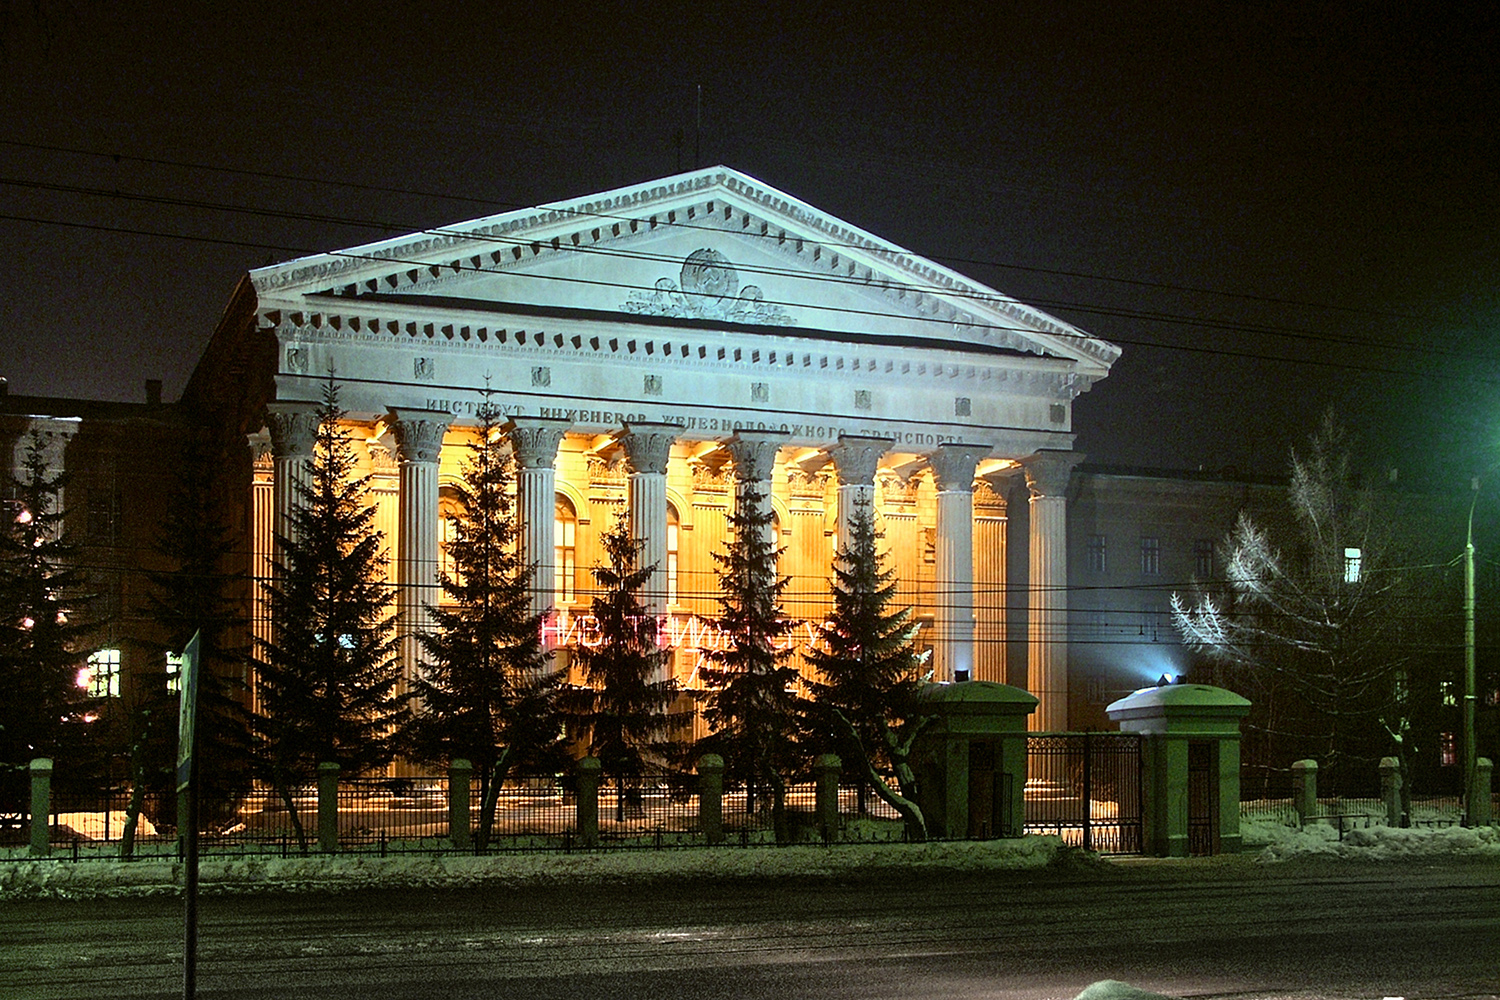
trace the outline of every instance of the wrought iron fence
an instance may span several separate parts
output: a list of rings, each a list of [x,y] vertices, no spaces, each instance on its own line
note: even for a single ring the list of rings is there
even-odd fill
[[[1142,825],[1141,737],[1137,734],[1107,733],[1054,733],[1030,735],[1027,740],[1028,776],[1024,790],[1026,833],[1057,834],[1067,843],[1104,853],[1139,853],[1143,850]]]

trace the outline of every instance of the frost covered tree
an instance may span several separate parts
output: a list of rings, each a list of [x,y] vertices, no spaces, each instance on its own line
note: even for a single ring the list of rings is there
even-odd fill
[[[574,654],[587,685],[570,691],[571,714],[590,753],[600,760],[602,773],[621,782],[620,810],[630,801],[639,802],[641,779],[661,766],[675,748],[669,734],[684,718],[668,711],[678,693],[677,684],[666,675],[672,651],[659,643],[659,622],[645,607],[641,594],[656,567],[639,565],[641,542],[631,537],[628,521],[623,517],[599,539],[608,563],[595,566],[591,572],[601,592],[592,601],[591,641],[579,645]]]
[[[356,457],[342,423],[337,387],[330,375],[318,410],[313,452],[306,480],[300,483],[289,515],[290,533],[276,536],[274,574],[263,585],[270,617],[270,638],[260,644],[255,663],[260,709],[255,719],[259,765],[284,802],[304,852],[307,838],[290,791],[313,780],[320,762],[338,763],[345,774],[364,774],[392,761],[406,720],[405,701],[398,694],[400,671],[391,594],[385,579],[387,556],[374,520],[367,479],[355,476]]]
[[[926,840],[926,820],[916,800],[916,776],[910,761],[913,744],[930,719],[919,710],[922,658],[913,643],[921,624],[912,621],[910,607],[893,607],[896,588],[895,571],[886,567],[877,547],[877,531],[869,503],[862,503],[851,513],[849,537],[836,555],[832,587],[833,607],[827,620],[817,627],[820,642],[806,653],[819,678],[811,684],[815,705],[812,714],[822,729],[831,733],[847,758],[861,768],[877,795],[902,815],[910,840]]]
[[[699,750],[723,756],[729,780],[745,782],[750,801],[768,793],[777,842],[789,842],[792,833],[786,811],[786,791],[790,775],[799,767],[801,755],[797,740],[802,702],[797,690],[801,677],[792,662],[794,651],[789,639],[795,624],[782,610],[781,597],[790,579],[777,574],[778,550],[771,536],[774,516],[758,487],[744,486],[729,520],[731,536],[724,551],[716,552],[720,613],[713,621],[724,637],[724,648],[705,651],[701,675],[707,686],[705,719],[713,731],[699,743]]]
[[[470,761],[480,782],[480,813],[475,845],[483,851],[491,837],[499,793],[508,776],[524,769],[554,772],[561,765],[561,720],[558,696],[563,679],[541,642],[541,617],[531,612],[530,568],[520,561],[514,508],[512,459],[505,446],[500,410],[486,399],[477,412],[478,425],[457,489],[457,507],[446,552],[453,569],[439,578],[446,601],[429,609],[434,628],[418,636],[424,654],[422,674],[414,685],[422,703],[412,728],[412,749],[418,760],[444,764],[460,758]]]
[[[1266,752],[1284,765],[1295,757],[1314,756],[1326,778],[1319,786],[1336,793],[1339,783],[1356,780],[1351,764],[1373,775],[1374,758],[1393,749],[1404,762],[1411,710],[1406,679],[1424,622],[1415,610],[1409,580],[1385,511],[1372,491],[1356,485],[1344,432],[1329,415],[1312,437],[1305,455],[1293,453],[1285,516],[1264,525],[1243,514],[1225,541],[1227,556],[1224,582],[1188,597],[1172,595],[1173,619],[1187,646],[1205,655],[1214,667],[1215,681],[1250,698],[1254,707],[1246,725]]]
[[[79,766],[78,749],[87,742],[83,737],[84,712],[90,700],[77,681],[88,656],[87,577],[75,564],[76,548],[66,537],[61,499],[66,476],[49,471],[46,441],[39,432],[30,434],[19,471],[7,475],[10,500],[0,508],[0,615],[0,738],[0,814],[20,815],[28,802],[26,770],[34,757],[54,758],[60,771]]]

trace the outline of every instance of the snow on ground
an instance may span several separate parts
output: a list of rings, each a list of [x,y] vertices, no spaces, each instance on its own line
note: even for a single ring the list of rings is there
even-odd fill
[[[458,853],[358,854],[205,858],[199,869],[203,893],[344,891],[375,887],[538,886],[578,882],[623,883],[669,879],[814,878],[869,876],[885,871],[973,872],[1040,868],[1050,864],[1093,861],[1055,836],[1031,836],[1014,840],[701,849],[633,849],[495,854],[480,857]],[[1334,826],[1315,823],[1301,829],[1247,819],[1241,824],[1245,848],[1264,864],[1308,856],[1385,861],[1451,855],[1500,857],[1500,827],[1468,829],[1458,827],[1399,829],[1375,826],[1339,832]],[[180,893],[183,875],[181,863],[158,859],[121,861],[101,844],[82,861],[30,858],[22,847],[0,851],[0,900],[24,898],[74,899]]]
[[[1015,840],[939,842],[927,844],[883,844],[660,850],[647,849],[497,854],[482,856],[455,853],[353,854],[271,857],[206,858],[200,862],[200,883],[203,893],[342,891],[373,887],[461,887],[481,884],[509,886],[711,878],[768,878],[865,876],[885,871],[983,871],[1040,868],[1073,853],[1055,836],[1034,836]],[[183,867],[177,861],[153,859],[124,861],[102,854],[86,860],[32,859],[20,849],[0,856],[0,900],[22,898],[90,898],[180,893]]]
[[[1382,861],[1449,855],[1487,856],[1500,859],[1500,827],[1463,828],[1459,826],[1399,828],[1376,825],[1345,830],[1341,837],[1336,826],[1325,823],[1312,823],[1299,829],[1276,823],[1264,823],[1245,818],[1241,826],[1245,850],[1259,849],[1259,859],[1264,862],[1278,862],[1301,856],[1319,856]]]

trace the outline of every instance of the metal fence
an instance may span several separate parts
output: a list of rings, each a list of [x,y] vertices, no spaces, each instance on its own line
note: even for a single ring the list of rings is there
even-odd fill
[[[1322,823],[1336,828],[1341,835],[1349,830],[1388,825],[1387,811],[1380,799],[1353,797],[1320,797],[1317,801],[1317,811],[1304,818],[1299,815],[1292,797],[1245,800],[1240,803],[1241,819],[1294,828],[1307,823]],[[1408,821],[1412,827],[1427,828],[1457,826],[1463,823],[1464,811],[1462,799],[1457,796],[1413,796]]]
[[[1141,778],[1141,737],[1137,734],[1107,733],[1038,733],[1027,737],[1028,775],[1025,787],[1025,833],[1057,834],[1067,843],[1103,853],[1138,853],[1142,851],[1143,784]]]

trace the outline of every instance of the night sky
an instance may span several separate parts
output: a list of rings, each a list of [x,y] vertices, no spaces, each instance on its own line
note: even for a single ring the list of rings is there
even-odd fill
[[[179,394],[238,278],[251,267],[722,162],[839,217],[1053,313],[1125,349],[1111,376],[1076,403],[1077,446],[1102,463],[1277,473],[1329,405],[1359,435],[1363,461],[1433,485],[1454,485],[1500,458],[1500,161],[1496,15],[1449,4],[945,5],[927,16],[836,13],[843,5],[651,4],[255,3],[227,15],[181,12],[231,5],[0,1],[4,87],[0,100],[1,371],[13,393],[142,400],[144,379],[162,378],[168,399]]]

